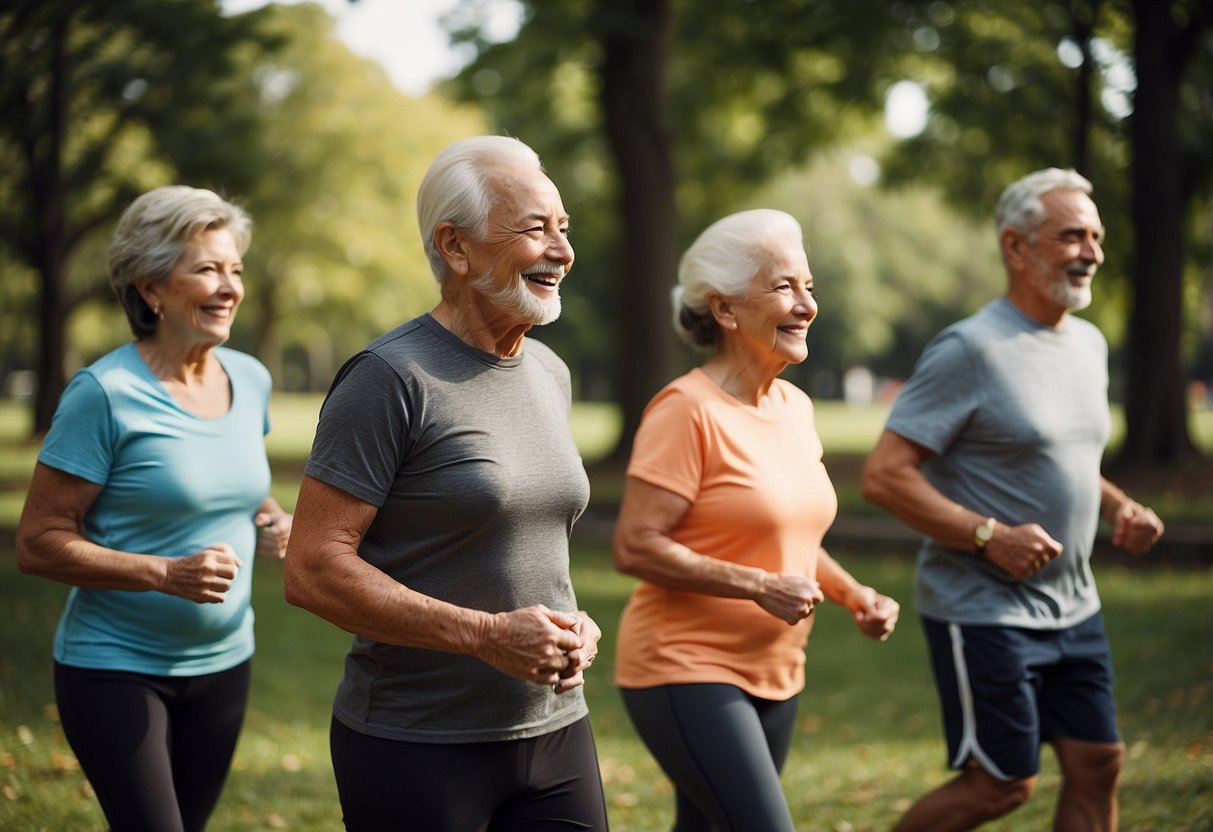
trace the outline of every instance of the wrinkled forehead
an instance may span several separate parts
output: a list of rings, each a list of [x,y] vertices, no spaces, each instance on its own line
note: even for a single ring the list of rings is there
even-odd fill
[[[489,216],[501,222],[514,222],[525,219],[555,219],[567,222],[567,216],[558,189],[543,171],[531,166],[503,164],[488,168],[484,172],[485,182],[494,194],[494,202]]]
[[[1044,224],[1063,227],[1083,227],[1098,230],[1103,228],[1097,207],[1092,199],[1083,191],[1067,189],[1057,189],[1041,195],[1041,203],[1045,210]]]

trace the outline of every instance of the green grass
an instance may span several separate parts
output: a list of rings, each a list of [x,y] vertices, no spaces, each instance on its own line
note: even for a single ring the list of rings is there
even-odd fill
[[[829,605],[821,610],[808,651],[808,687],[801,699],[799,729],[783,783],[800,830],[883,830],[919,795],[947,778],[936,704],[918,623],[912,609],[912,555],[906,550],[861,555],[836,547],[832,553],[860,578],[899,598],[905,607],[902,626],[889,643],[877,644],[860,637],[843,612]],[[1207,643],[1213,628],[1213,569],[1136,568],[1113,565],[1097,569],[1118,676],[1118,695],[1129,758],[1121,789],[1123,831],[1213,830],[1213,654]],[[327,745],[328,710],[349,636],[282,601],[280,563],[261,561],[254,574],[258,648],[250,708],[229,781],[211,828],[224,831],[286,829],[322,832],[341,828]],[[101,815],[56,720],[50,676],[50,641],[68,588],[16,572],[10,540],[36,447],[22,441],[29,424],[20,410],[6,403],[0,405],[0,830],[103,830]],[[573,577],[581,602],[605,630],[602,655],[586,686],[614,832],[647,832],[670,828],[673,801],[668,783],[630,727],[610,678],[616,624],[633,582],[613,571],[604,545],[574,530]],[[320,401],[318,396],[277,396],[269,445],[279,499],[291,507]],[[841,460],[865,452],[883,424],[883,411],[819,404],[820,432]],[[1047,752],[1039,793],[1026,807],[987,829],[1031,832],[1048,828],[1058,785],[1056,764]],[[574,428],[587,461],[607,452],[618,429],[618,415],[610,406],[578,406]],[[1213,416],[1195,420],[1208,431]]]

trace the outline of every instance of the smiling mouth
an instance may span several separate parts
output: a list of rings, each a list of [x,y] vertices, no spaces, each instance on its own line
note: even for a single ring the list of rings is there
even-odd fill
[[[547,288],[554,288],[558,287],[562,279],[562,275],[553,273],[533,273],[523,275],[524,279],[537,285]]]

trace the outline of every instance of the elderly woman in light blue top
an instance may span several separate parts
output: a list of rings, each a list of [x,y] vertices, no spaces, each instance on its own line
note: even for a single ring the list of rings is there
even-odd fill
[[[135,339],[76,373],[63,395],[38,459],[16,538],[21,571],[72,585],[54,640],[55,690],[63,727],[112,829],[202,830],[217,802],[231,762],[247,701],[250,659],[254,651],[251,576],[254,554],[282,557],[293,520],[269,494],[270,474],[264,446],[271,382],[267,370],[253,357],[223,347],[244,294],[242,257],[250,242],[251,222],[244,211],[206,190],[174,185],[147,192],[126,209],[110,246],[110,283],[125,311]]]

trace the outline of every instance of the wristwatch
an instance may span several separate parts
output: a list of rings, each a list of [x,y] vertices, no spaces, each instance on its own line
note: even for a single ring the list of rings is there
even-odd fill
[[[992,517],[988,517],[984,522],[977,526],[974,532],[974,544],[977,552],[982,554],[992,538],[998,522]]]

